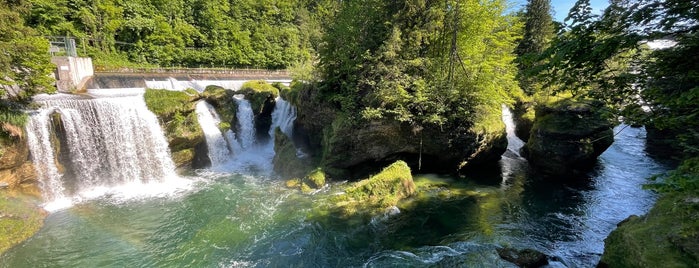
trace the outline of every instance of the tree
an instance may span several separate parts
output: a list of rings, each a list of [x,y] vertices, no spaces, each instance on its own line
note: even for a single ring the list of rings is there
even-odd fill
[[[43,92],[50,92],[56,89],[51,84],[53,80],[48,76],[54,71],[48,54],[49,42],[32,29],[24,25],[24,21],[19,12],[29,12],[23,5],[23,1],[0,1],[0,87],[0,98],[23,103],[27,103],[33,95]]]
[[[542,66],[542,53],[547,49],[554,34],[553,19],[550,13],[550,0],[529,0],[524,15],[524,34],[515,51],[518,57],[516,61],[519,69],[518,78],[519,84],[525,93],[532,95],[537,91],[540,86],[533,75]]]
[[[699,39],[697,31],[699,27],[699,0],[614,0],[601,17],[591,15],[588,0],[579,0],[568,17],[574,21],[565,32],[556,37],[554,44],[547,52],[551,59],[547,66],[551,73],[546,76],[550,84],[559,84],[580,96],[605,100],[608,104],[621,110],[628,120],[665,129],[682,130],[680,135],[685,151],[692,153],[699,152],[699,106],[695,104],[699,95],[699,69],[698,60]],[[670,39],[677,43],[673,47],[662,49],[648,50],[646,43],[659,39]]]
[[[389,1],[365,0],[344,2],[332,25],[328,26],[320,56],[320,67],[324,75],[321,87],[322,94],[350,116],[361,113],[363,119],[389,118],[414,125],[418,129],[425,125],[440,126],[449,123],[460,122],[466,125],[474,123],[480,115],[490,114],[499,108],[518,88],[514,80],[515,69],[512,65],[515,33],[513,20],[503,16],[504,3],[500,1],[429,1],[421,0]]]

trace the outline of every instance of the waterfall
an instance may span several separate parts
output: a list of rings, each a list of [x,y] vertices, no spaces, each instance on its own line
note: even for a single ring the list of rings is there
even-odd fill
[[[521,139],[516,136],[515,131],[515,125],[512,113],[510,109],[506,105],[502,104],[502,119],[506,127],[507,138],[508,142],[507,148],[508,152],[512,153],[517,157],[521,157],[519,153],[520,150],[525,144]]]
[[[243,95],[236,95],[234,98],[238,106],[237,112],[238,130],[239,130],[238,135],[240,144],[243,150],[246,150],[252,147],[255,142],[255,138],[254,115],[249,101],[243,98]]]
[[[280,97],[276,97],[276,103],[275,108],[272,114],[272,124],[269,131],[270,136],[274,137],[276,127],[279,127],[284,134],[288,137],[292,137],[293,133],[293,125],[296,118],[296,108],[292,104]]]
[[[218,126],[221,122],[219,117],[214,108],[205,101],[199,101],[196,106],[196,111],[199,123],[204,133],[208,150],[208,155],[214,167],[219,166],[229,160],[237,150],[238,141],[235,138],[235,134],[228,129],[223,135]]]
[[[168,145],[155,115],[148,110],[141,94],[135,96],[89,99],[51,98],[37,101],[43,108],[31,116],[27,125],[28,141],[36,171],[39,176],[40,184],[49,202],[63,198],[72,197],[99,187],[112,187],[132,183],[144,184],[163,181],[170,178],[176,178],[175,167],[170,157]],[[72,171],[71,176],[59,173],[50,134],[51,128],[51,116],[54,112],[60,114],[60,123],[65,131],[61,146],[67,148],[68,157],[63,156],[65,169]]]
[[[249,101],[245,99],[243,95],[236,95],[235,99],[238,107],[236,115],[237,121],[237,135],[229,130],[222,134],[217,125],[221,122],[214,108],[204,101],[198,102],[196,110],[200,125],[204,132],[213,169],[231,172],[254,173],[272,173],[272,159],[274,155],[274,140],[272,139],[263,144],[258,144],[255,139],[256,129],[255,131],[254,115]],[[273,137],[275,128],[279,127],[287,136],[291,136],[293,131],[293,123],[296,117],[296,108],[281,98],[277,98],[275,108],[272,114],[272,123],[268,133]]]
[[[55,157],[53,148],[50,139],[50,120],[49,115],[55,111],[52,109],[46,109],[38,112],[38,114],[31,116],[26,126],[27,132],[27,142],[31,153],[31,157],[38,177],[40,178],[39,183],[47,199],[52,200],[65,198],[64,193],[65,189],[61,181],[61,176],[55,163]]]

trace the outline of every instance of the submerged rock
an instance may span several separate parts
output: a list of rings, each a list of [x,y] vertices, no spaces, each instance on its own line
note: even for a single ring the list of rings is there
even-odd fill
[[[326,175],[322,168],[316,168],[301,179],[297,178],[294,178],[286,181],[286,186],[293,189],[296,188],[300,189],[304,193],[310,193],[316,190],[320,189],[325,185],[326,181]]]
[[[523,155],[527,158],[530,164],[543,174],[553,176],[569,175],[584,172],[595,164],[597,157],[601,154],[611,145],[614,140],[612,129],[613,125],[608,115],[604,110],[602,103],[589,101],[575,102],[567,99],[553,104],[537,108],[535,121],[528,141],[522,151]]]
[[[527,268],[532,267],[541,267],[548,264],[547,256],[541,252],[531,249],[525,249],[519,250],[507,247],[503,248],[498,248],[497,251],[499,256],[503,259],[510,262],[515,264],[519,267]]]
[[[42,226],[47,213],[37,205],[39,201],[33,197],[22,194],[15,193],[11,193],[6,190],[0,190],[0,231],[0,256],[5,251],[15,245],[27,239],[35,234]]]

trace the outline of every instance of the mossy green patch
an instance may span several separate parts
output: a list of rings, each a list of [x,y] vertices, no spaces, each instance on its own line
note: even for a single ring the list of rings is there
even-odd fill
[[[326,176],[324,171],[320,168],[316,168],[316,169],[310,172],[304,179],[305,182],[309,183],[309,185],[316,189],[320,188],[324,185],[325,185],[326,180]]]
[[[194,102],[193,104],[194,97],[182,91],[174,91],[162,89],[147,89],[144,95],[144,99],[148,108],[154,113],[159,116],[167,118],[171,118],[177,113],[186,113],[194,110]]]
[[[38,201],[33,198],[19,194],[12,194],[3,190],[0,193],[0,254],[11,247],[35,234],[42,226],[46,213],[37,206]]]
[[[397,161],[384,169],[379,173],[367,179],[353,183],[344,188],[344,193],[342,194],[331,196],[320,210],[328,212],[323,214],[329,214],[339,218],[347,219],[351,218],[360,220],[369,218],[384,212],[388,208],[397,205],[399,201],[412,195],[415,193],[415,185],[412,178],[411,171],[407,164],[403,161]]]
[[[695,267],[699,260],[699,195],[687,193],[674,193],[662,197],[648,214],[642,217],[632,216],[619,225],[620,226],[605,239],[605,251],[600,262],[611,267]]]
[[[236,94],[244,94],[246,99],[250,102],[252,110],[257,114],[261,112],[263,105],[268,99],[274,99],[279,96],[279,89],[270,84],[263,80],[252,80],[244,83],[240,90],[236,91]]]

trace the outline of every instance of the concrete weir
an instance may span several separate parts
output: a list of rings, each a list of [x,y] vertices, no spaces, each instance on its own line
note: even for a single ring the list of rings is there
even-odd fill
[[[125,71],[113,72],[98,72],[87,82],[86,87],[91,89],[112,88],[148,88],[147,82],[168,81],[185,81],[200,82],[195,84],[218,85],[217,81],[226,81],[237,80],[244,81],[249,80],[286,81],[290,80],[288,72],[281,70],[256,70],[234,69],[230,70],[204,69],[192,68],[194,69],[168,69],[144,70],[130,69]]]
[[[55,56],[50,59],[57,67],[55,71],[56,85],[58,91],[63,92],[80,91],[85,89],[88,81],[94,74],[93,66],[91,57],[90,58],[59,56]]]

